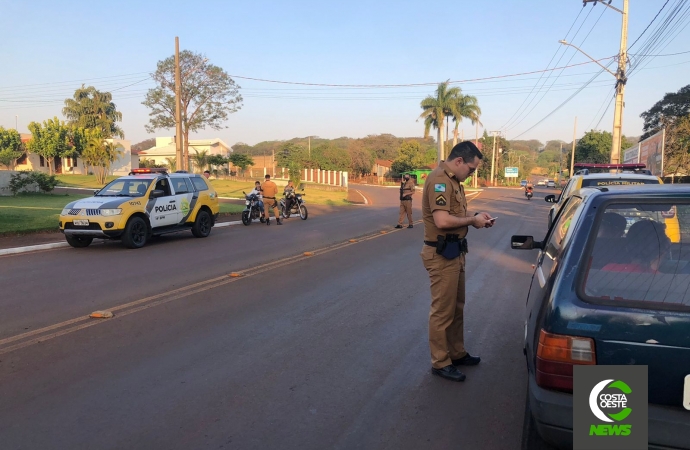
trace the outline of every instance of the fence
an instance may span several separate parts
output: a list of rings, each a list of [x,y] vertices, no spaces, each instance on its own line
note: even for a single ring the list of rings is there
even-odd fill
[[[301,181],[303,182],[334,186],[339,186],[344,188],[348,188],[349,176],[348,171],[336,171],[316,169],[305,169],[301,169]],[[230,179],[244,179],[249,180],[262,179],[269,172],[266,168],[256,169],[252,168],[238,174],[239,175]],[[289,178],[288,173],[288,169],[284,168],[277,168],[273,174],[273,178],[286,180]]]

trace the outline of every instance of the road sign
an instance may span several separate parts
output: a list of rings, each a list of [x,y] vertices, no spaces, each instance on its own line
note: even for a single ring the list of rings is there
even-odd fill
[[[505,177],[508,178],[517,178],[518,176],[518,168],[516,167],[505,167]]]

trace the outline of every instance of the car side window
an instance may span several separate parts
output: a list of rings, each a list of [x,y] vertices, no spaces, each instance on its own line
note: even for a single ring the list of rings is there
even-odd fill
[[[193,180],[192,181],[197,190],[200,191],[209,190],[208,186],[203,178],[199,177],[195,177],[191,179]]]
[[[555,258],[564,244],[573,223],[574,217],[582,201],[582,199],[578,197],[571,197],[564,206],[562,212],[553,226],[545,249],[546,254],[553,259]]]
[[[187,185],[187,192],[191,193],[195,191],[194,185],[193,185],[192,181],[188,178],[184,178],[185,182]]]
[[[184,178],[176,178],[172,180],[174,188],[175,194],[183,194],[188,192],[189,191],[186,183]]]

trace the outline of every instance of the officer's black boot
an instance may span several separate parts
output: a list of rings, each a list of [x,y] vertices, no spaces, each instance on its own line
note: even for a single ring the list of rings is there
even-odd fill
[[[451,360],[452,364],[455,366],[463,365],[468,366],[474,366],[479,364],[481,360],[479,356],[473,356],[468,353],[463,357],[458,359],[455,359]]]
[[[466,377],[463,373],[459,371],[453,365],[449,365],[440,369],[432,368],[431,372],[433,374],[452,381],[460,382],[464,381]]]
[[[277,218],[276,221],[277,221],[277,225],[282,225],[282,222],[280,218]]]
[[[269,225],[270,225],[270,218],[267,217],[266,220],[266,224]]]

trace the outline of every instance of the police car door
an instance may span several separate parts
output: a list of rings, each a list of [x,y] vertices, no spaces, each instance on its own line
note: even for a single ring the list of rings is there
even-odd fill
[[[165,195],[156,199],[151,215],[151,224],[152,228],[173,225],[179,222],[180,218],[180,204],[170,184],[170,180],[167,178],[159,178],[154,189],[165,191]]]
[[[178,222],[181,224],[187,222],[195,206],[198,195],[195,191],[193,184],[188,177],[177,177],[172,180],[173,188],[175,192],[176,201],[178,202],[179,210]]]

